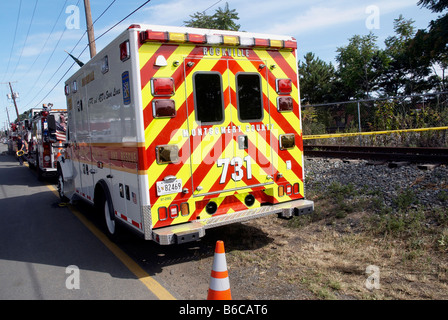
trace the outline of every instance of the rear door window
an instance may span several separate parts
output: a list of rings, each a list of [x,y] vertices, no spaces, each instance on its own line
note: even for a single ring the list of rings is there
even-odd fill
[[[224,106],[221,74],[216,72],[198,72],[194,74],[194,93],[196,117],[197,121],[203,124],[218,124],[224,122]]]
[[[237,97],[237,102],[238,114],[240,121],[245,122],[254,122],[259,121],[263,119],[263,103],[261,83],[261,78],[259,74],[251,73],[239,73],[236,75]]]

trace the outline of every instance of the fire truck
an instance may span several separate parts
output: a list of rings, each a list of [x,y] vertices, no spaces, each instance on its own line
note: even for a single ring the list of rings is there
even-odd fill
[[[57,162],[58,158],[61,154],[63,146],[66,141],[66,127],[67,109],[52,109],[49,103],[47,108],[46,104],[42,109],[31,109],[29,112],[29,119],[25,121],[25,127],[28,132],[28,154],[25,156],[30,168],[36,168],[38,175],[38,179],[41,180],[46,177],[57,177]]]
[[[313,212],[314,202],[305,199],[302,134],[296,52],[298,43],[292,37],[229,31],[133,24],[82,67],[65,82],[68,117],[68,138],[65,153],[58,160],[58,188],[61,198],[70,200],[76,197],[96,206],[104,217],[106,233],[114,239],[118,227],[126,226],[144,238],[165,245],[194,241],[204,236],[207,229],[275,214],[284,219]]]

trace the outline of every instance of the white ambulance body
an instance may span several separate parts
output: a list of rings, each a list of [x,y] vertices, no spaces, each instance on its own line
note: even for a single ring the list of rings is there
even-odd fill
[[[59,178],[58,186],[61,197],[69,200],[78,197],[101,209],[109,235],[115,235],[117,223],[128,227],[145,238],[163,244],[179,243],[196,240],[205,235],[205,229],[277,213],[284,218],[312,212],[314,203],[304,199],[303,176],[303,159],[295,40],[291,37],[213,30],[145,25],[132,25],[108,45],[65,82],[68,116],[67,149],[58,162]],[[254,92],[264,103],[255,123],[236,116],[229,122],[234,110],[226,95],[232,91],[223,87],[231,76],[228,72],[234,67],[239,83],[253,83],[264,88]],[[217,89],[210,101],[227,104],[215,114],[222,119],[213,119],[206,125],[199,123],[194,104],[200,104],[198,82],[205,88],[209,81],[221,81],[221,89]],[[225,141],[224,150],[210,151],[210,143],[220,142]],[[263,147],[263,153],[251,155],[252,142]],[[279,60],[277,67],[273,57],[252,58],[256,53],[260,55],[270,53]],[[193,86],[189,77],[196,77],[197,82]],[[276,81],[276,76],[286,81]],[[287,90],[281,92],[283,83]]]

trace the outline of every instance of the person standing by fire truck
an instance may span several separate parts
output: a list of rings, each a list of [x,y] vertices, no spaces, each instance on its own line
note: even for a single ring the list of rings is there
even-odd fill
[[[25,140],[23,140],[21,135],[18,135],[17,146],[17,154],[20,165],[22,166],[23,164],[24,159],[23,156],[27,151],[27,144]]]

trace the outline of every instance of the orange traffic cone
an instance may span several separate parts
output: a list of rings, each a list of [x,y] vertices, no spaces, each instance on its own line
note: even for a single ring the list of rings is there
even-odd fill
[[[211,278],[209,287],[207,300],[231,300],[231,293],[226,261],[224,246],[223,241],[217,241],[215,249],[214,259],[211,274]]]

